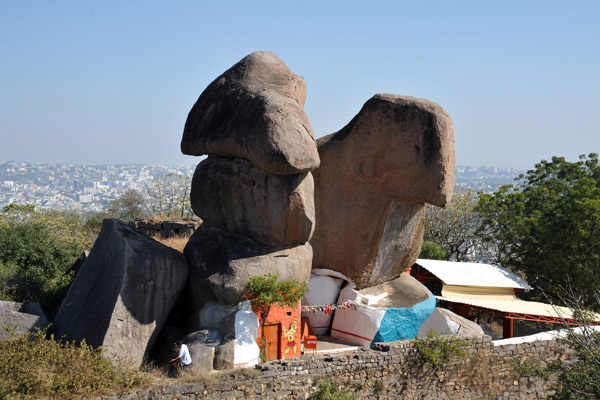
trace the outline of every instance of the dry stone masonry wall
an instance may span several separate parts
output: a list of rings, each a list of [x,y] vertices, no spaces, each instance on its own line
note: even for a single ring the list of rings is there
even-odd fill
[[[357,394],[360,399],[420,399],[427,400],[450,399],[544,399],[550,392],[547,383],[538,378],[520,376],[515,370],[515,360],[528,361],[532,363],[549,362],[557,358],[570,359],[575,357],[573,351],[554,341],[545,341],[499,346],[494,346],[488,337],[469,339],[465,349],[469,354],[452,360],[442,370],[436,371],[424,365],[414,347],[414,341],[401,341],[375,345],[375,349],[331,355],[314,355],[292,360],[279,360],[258,365],[255,369],[240,370],[230,373],[207,377],[205,382],[176,385],[107,398],[112,400],[171,399],[305,399],[317,388],[319,381],[326,379]]]
[[[140,232],[150,236],[154,236],[159,235],[163,237],[186,236],[191,236],[199,225],[201,224],[201,220],[198,218],[192,218],[188,220],[174,220],[154,221],[141,219],[137,219],[130,222],[128,225]]]

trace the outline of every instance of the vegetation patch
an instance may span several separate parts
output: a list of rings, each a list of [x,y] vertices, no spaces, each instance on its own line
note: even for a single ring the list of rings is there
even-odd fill
[[[468,354],[464,347],[468,344],[467,340],[461,339],[455,335],[441,336],[436,333],[431,329],[425,339],[417,338],[414,345],[418,353],[425,364],[437,371],[446,365],[451,359]]]
[[[332,384],[329,380],[323,380],[319,382],[319,386],[317,390],[308,397],[308,400],[354,400],[358,398],[356,394],[350,393],[349,389],[340,389]]]
[[[47,339],[45,331],[38,330],[19,336],[13,335],[0,341],[0,399],[35,399],[39,398],[70,399],[83,395],[109,393],[139,387],[149,383],[150,376],[127,364],[124,360],[107,357],[101,349],[94,349],[84,342],[77,346],[71,342],[62,343],[51,337]]]

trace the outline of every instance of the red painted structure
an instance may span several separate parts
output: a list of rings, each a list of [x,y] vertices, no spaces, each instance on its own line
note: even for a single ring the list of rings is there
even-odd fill
[[[266,319],[265,329],[267,344],[267,362],[274,359],[300,357],[301,353],[301,314],[300,301],[296,307],[285,307],[273,306],[270,311]],[[259,317],[259,330],[257,342],[260,343],[262,336],[262,330],[263,322],[259,313],[256,309],[253,309],[254,313]]]

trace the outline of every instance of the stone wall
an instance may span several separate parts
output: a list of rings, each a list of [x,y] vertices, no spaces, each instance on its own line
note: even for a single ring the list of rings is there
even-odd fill
[[[167,238],[175,236],[191,236],[197,227],[201,224],[201,220],[198,218],[189,218],[191,219],[154,221],[150,220],[138,219],[129,222],[130,226],[138,231],[147,235],[154,236],[159,235]]]
[[[157,389],[148,389],[126,395],[109,397],[114,400],[153,399],[261,399],[265,398],[306,399],[318,386],[320,380],[327,379],[358,394],[358,398],[377,399],[534,399],[544,398],[550,393],[547,385],[542,379],[521,377],[514,369],[516,359],[527,361],[538,365],[559,358],[574,358],[574,352],[553,341],[545,341],[499,346],[494,346],[489,338],[470,339],[465,348],[469,354],[450,361],[443,369],[436,371],[424,365],[414,347],[414,341],[402,341],[379,344],[372,350],[364,350],[334,355],[308,355],[298,359],[274,361],[258,365],[255,369],[240,370],[208,376],[200,383],[177,384]]]

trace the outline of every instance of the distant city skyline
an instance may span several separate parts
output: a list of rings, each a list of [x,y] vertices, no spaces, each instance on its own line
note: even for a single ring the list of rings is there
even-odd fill
[[[440,104],[454,120],[456,165],[514,167],[525,170],[541,160],[561,155],[573,162],[581,154],[600,151],[600,120],[596,115],[600,106],[600,23],[600,2],[591,0],[571,2],[533,0],[525,2],[430,1],[330,2],[202,2],[110,1],[93,3],[68,0],[50,1],[0,2],[0,51],[4,62],[0,63],[0,161],[87,164],[195,164],[201,159],[180,154],[179,147],[185,120],[194,102],[211,81],[251,51],[271,50],[308,83],[305,109],[317,138],[343,128],[373,94],[384,92],[425,98]]]
[[[124,164],[117,165],[107,164],[101,165],[49,163],[31,163],[20,161],[0,163],[0,208],[12,203],[21,204],[32,204],[41,209],[69,209],[96,212],[107,210],[111,201],[115,200],[128,190],[134,189],[144,194],[148,200],[155,198],[155,183],[166,184],[162,177],[166,176],[168,180],[174,178],[171,174],[182,176],[184,181],[189,183],[194,170],[193,165]],[[502,185],[513,182],[515,177],[522,171],[495,167],[456,166],[455,186],[491,193]],[[176,180],[176,185],[182,190],[188,190],[189,186],[182,184],[181,180]]]

